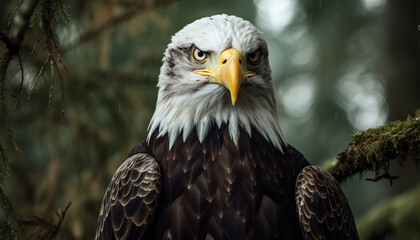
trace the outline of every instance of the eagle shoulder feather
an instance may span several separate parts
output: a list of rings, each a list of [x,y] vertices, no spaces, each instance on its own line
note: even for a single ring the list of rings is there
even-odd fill
[[[161,177],[159,165],[156,161],[150,154],[142,152],[135,153],[136,148],[115,173],[106,191],[100,211],[98,221],[98,226],[95,239],[126,239],[141,238],[150,224],[158,203],[158,196],[160,192],[161,184]]]
[[[353,216],[347,200],[338,183],[333,176],[323,169],[317,166],[307,166],[301,170],[297,177],[296,184],[296,205],[301,229],[305,239],[359,239]]]

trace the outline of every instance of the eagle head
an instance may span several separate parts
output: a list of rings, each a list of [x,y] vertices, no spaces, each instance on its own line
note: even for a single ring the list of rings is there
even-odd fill
[[[204,139],[212,127],[220,127],[224,124],[228,125],[229,135],[236,144],[242,131],[250,135],[253,127],[280,150],[283,142],[283,138],[278,122],[276,103],[268,57],[267,44],[261,32],[251,23],[238,17],[223,14],[200,19],[186,26],[174,35],[164,54],[158,85],[159,90],[156,109],[149,126],[149,139],[154,132],[158,130],[160,136],[167,134],[170,140],[170,147],[181,133],[184,141],[195,127],[200,141]]]

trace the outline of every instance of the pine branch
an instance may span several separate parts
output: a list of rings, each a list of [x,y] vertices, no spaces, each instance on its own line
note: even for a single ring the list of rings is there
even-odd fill
[[[44,72],[45,66],[49,63],[51,71],[51,79],[50,92],[48,100],[48,107],[50,107],[54,88],[54,74],[56,71],[60,82],[61,98],[61,119],[64,119],[65,106],[64,89],[64,80],[59,67],[60,66],[64,69],[68,77],[69,73],[62,59],[59,49],[57,45],[58,41],[54,31],[55,26],[60,20],[67,24],[69,21],[69,15],[67,12],[67,5],[61,0],[41,0],[38,4],[32,17],[31,18],[31,24],[39,23],[42,30],[41,34],[35,42],[31,55],[33,55],[38,44],[43,36],[45,39],[45,49],[47,56],[45,63],[42,66],[36,77],[33,85],[30,91],[28,98],[29,99],[39,79]]]
[[[10,141],[17,152],[19,148],[15,140],[12,129],[10,126],[7,113],[7,105],[5,99],[5,94],[6,76],[9,65],[16,55],[19,59],[19,63],[21,63],[19,54],[19,50],[30,22],[30,18],[32,15],[39,0],[29,0],[25,1],[20,1],[15,9],[9,22],[9,27],[8,31],[0,32],[0,40],[5,43],[5,48],[0,65],[0,106],[1,120],[9,136]],[[0,186],[0,202],[3,212],[4,212],[7,225],[2,227],[1,234],[3,236],[14,239],[18,239],[18,228],[12,205],[3,191],[3,190]],[[2,184],[9,171],[9,163],[2,143],[0,143],[1,160],[0,179]],[[22,73],[22,80],[23,78],[23,71]]]
[[[47,28],[46,40],[48,56],[51,66],[52,75],[55,67],[59,73],[60,84],[63,85],[63,79],[59,71],[53,55],[53,45],[57,52],[58,58],[61,65],[66,69],[59,53],[54,36],[53,27],[51,23],[51,19],[56,22],[56,16],[59,16],[58,12],[60,12],[66,17],[64,5],[62,0],[52,1],[54,0],[21,0],[18,4],[11,16],[7,31],[0,31],[0,40],[5,44],[5,49],[0,64],[0,110],[1,120],[9,136],[10,142],[18,153],[19,149],[14,137],[13,132],[8,119],[8,109],[5,96],[6,89],[7,71],[12,60],[17,56],[19,65],[21,70],[21,78],[20,87],[17,92],[17,106],[19,103],[24,79],[23,66],[19,53],[26,31],[36,17],[36,13],[41,11],[44,13],[42,17],[44,25],[44,32]],[[3,239],[19,239],[19,229],[12,205],[0,186],[0,204],[5,216],[6,225],[1,227],[0,236]],[[1,159],[0,170],[0,184],[2,184],[9,171],[9,165],[5,150],[2,143],[0,143],[0,155]],[[57,233],[68,206],[59,219],[60,219],[55,232],[50,233],[52,239]],[[35,42],[35,48],[40,39]],[[62,99],[64,98],[64,93],[62,92]],[[62,107],[62,115],[65,107]],[[61,105],[64,106],[63,100]]]
[[[16,93],[14,97],[17,99],[15,107],[15,111],[18,111],[16,110],[20,109],[21,103],[21,95],[23,90],[24,76],[24,70],[21,58],[19,53],[18,52],[17,56],[19,64],[21,74],[21,78],[19,86],[16,91]]]
[[[32,233],[29,239],[50,240],[56,238],[60,231],[60,228],[65,218],[67,212],[71,204],[71,202],[69,202],[65,208],[66,209],[57,211],[56,214],[57,220],[50,219],[48,220],[35,216],[28,220],[20,220],[19,222],[22,226],[27,227],[34,227],[35,229]]]
[[[24,38],[25,32],[29,25],[31,17],[33,13],[38,2],[38,0],[29,0],[25,1],[21,1],[18,6],[15,10],[12,16],[7,33],[2,31],[0,35],[0,40],[4,42],[6,48],[3,54],[2,60],[0,64],[0,109],[2,121],[7,132],[9,136],[11,142],[16,151],[20,151],[13,135],[13,132],[8,120],[7,111],[7,105],[5,101],[5,90],[6,74],[11,61],[17,55],[18,55],[21,44]]]
[[[395,121],[379,127],[357,132],[352,136],[353,140],[345,150],[339,154],[337,158],[326,168],[338,181],[342,181],[346,178],[357,173],[362,173],[365,171],[374,171],[376,176],[372,179],[366,180],[377,181],[381,179],[387,179],[391,182],[398,177],[388,173],[391,161],[396,161],[396,164],[401,167],[408,160],[420,161],[420,117],[414,118],[409,116],[405,121]]]
[[[18,240],[19,238],[19,232],[17,220],[15,217],[13,207],[3,191],[2,187],[0,187],[0,204],[3,211],[5,215],[6,224],[5,226],[1,226],[0,231],[0,237],[3,239],[9,239]]]
[[[7,158],[6,153],[6,152],[1,141],[0,142],[0,185],[2,185],[3,184],[6,177],[7,176],[8,176],[10,168],[10,165]]]

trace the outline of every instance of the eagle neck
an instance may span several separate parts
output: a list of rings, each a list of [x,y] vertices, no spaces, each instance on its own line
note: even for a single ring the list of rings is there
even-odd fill
[[[276,148],[283,152],[282,148],[286,145],[277,119],[277,115],[272,113],[260,110],[251,114],[232,114],[229,118],[217,115],[212,117],[207,115],[198,118],[194,116],[190,117],[191,121],[185,121],[185,116],[175,120],[167,117],[180,115],[178,114],[169,113],[160,117],[155,113],[149,125],[148,142],[152,136],[159,137],[167,136],[169,140],[169,151],[180,135],[184,142],[192,134],[197,134],[197,138],[201,144],[214,127],[221,130],[222,126],[227,128],[227,131],[233,143],[238,144],[241,134],[246,134],[250,137],[252,137],[253,128],[256,131]],[[200,119],[197,121],[193,121],[193,119]],[[160,110],[157,107],[157,112]]]

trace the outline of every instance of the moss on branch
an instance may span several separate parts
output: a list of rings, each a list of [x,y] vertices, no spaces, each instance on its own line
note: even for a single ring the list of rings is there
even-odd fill
[[[365,171],[374,171],[376,176],[374,179],[368,179],[375,181],[384,178],[392,180],[396,178],[388,173],[391,161],[396,161],[397,166],[403,166],[407,160],[413,160],[418,162],[420,159],[420,117],[414,118],[409,116],[405,121],[395,121],[379,127],[357,132],[352,135],[353,140],[345,150],[339,154],[336,160],[328,164],[327,169],[339,182],[350,176],[357,173],[361,173]]]

